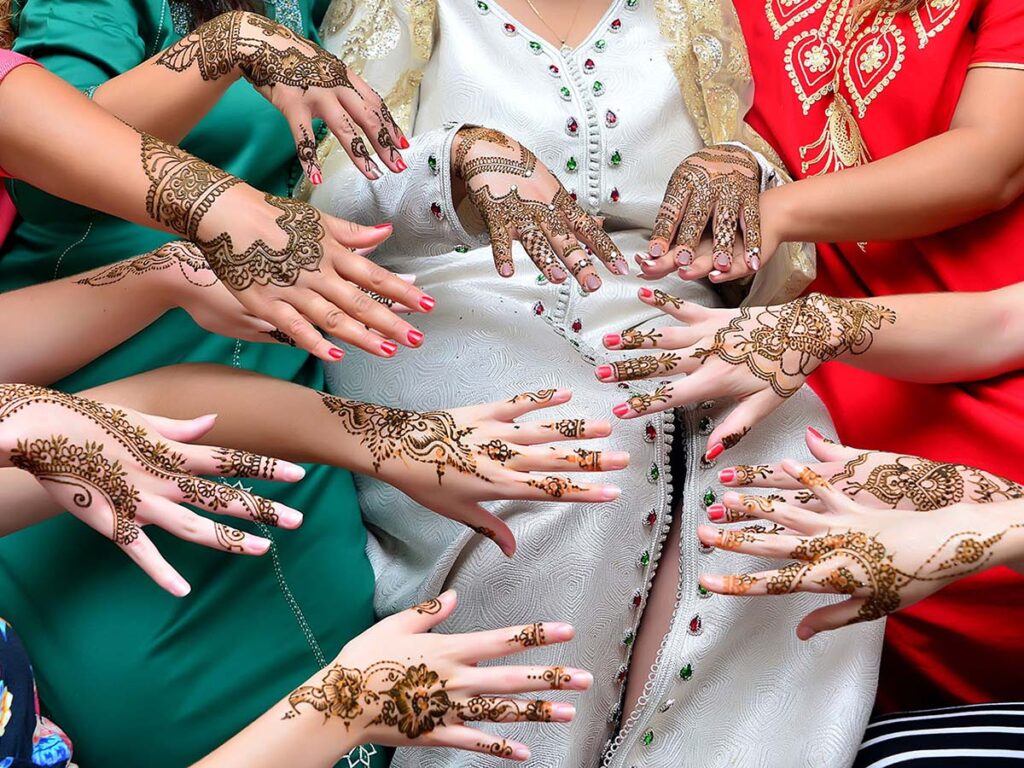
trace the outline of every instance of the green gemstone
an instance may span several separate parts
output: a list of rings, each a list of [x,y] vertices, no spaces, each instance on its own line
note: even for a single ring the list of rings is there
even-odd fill
[[[627,0],[626,5],[630,8],[635,8],[638,4],[638,0]]]
[[[704,506],[707,507],[715,503],[716,499],[714,491],[709,490],[704,493],[703,500]]]
[[[593,85],[593,90],[596,95],[601,95],[604,91],[604,87],[602,81],[595,81]]]
[[[543,274],[538,274],[536,278],[536,282],[539,284],[543,284],[547,283],[547,279],[545,275]]]
[[[647,567],[650,563],[650,555],[649,551],[644,551],[641,555],[639,559],[639,563],[641,567]]]
[[[488,4],[482,0],[478,0],[477,4],[477,8],[481,11],[485,12],[489,10]]]
[[[700,596],[705,597],[709,596],[711,593],[707,588],[700,584],[698,584],[697,589]]]
[[[433,173],[437,174],[437,158],[433,155],[428,156],[428,166]]]
[[[691,679],[693,673],[691,664],[687,664],[679,670],[679,676],[683,681],[687,681]]]
[[[457,252],[461,254],[467,253],[469,249],[468,246],[462,245],[458,245],[453,249]]]
[[[654,734],[653,730],[647,730],[642,737],[642,742],[644,746],[650,746],[654,739]]]
[[[660,477],[660,467],[656,464],[652,464],[649,471],[649,476],[652,481],[657,481]]]
[[[600,39],[595,42],[594,46],[596,50],[601,51],[605,49],[607,44],[604,39]]]
[[[610,161],[612,166],[619,166],[622,161],[622,157],[619,151],[615,150],[610,157]]]
[[[569,88],[565,86],[560,88],[560,93],[563,99],[568,100],[571,96],[571,92]]]
[[[578,163],[574,157],[570,157],[566,163],[566,170],[570,172],[575,172],[578,167]]]
[[[699,424],[699,428],[701,432],[707,432],[711,430],[713,425],[712,418],[705,416],[700,419]]]
[[[528,46],[535,52],[540,52],[542,48],[541,44],[536,41],[531,41]]]
[[[635,634],[631,631],[627,632],[623,639],[623,643],[628,647],[632,645],[635,639]]]

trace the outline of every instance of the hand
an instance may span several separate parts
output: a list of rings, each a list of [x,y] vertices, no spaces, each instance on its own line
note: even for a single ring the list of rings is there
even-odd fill
[[[872,345],[875,331],[896,321],[896,313],[873,302],[811,294],[780,306],[731,309],[709,309],[656,290],[641,288],[638,295],[645,304],[661,308],[685,325],[646,329],[630,329],[605,336],[604,344],[609,349],[671,350],[599,366],[594,370],[599,380],[606,383],[647,378],[665,379],[687,374],[681,382],[664,384],[654,394],[635,397],[612,410],[619,418],[628,418],[715,398],[727,397],[737,399],[738,405],[708,437],[706,457],[711,460],[736,444],[753,426],[799,390],[809,375],[823,363],[847,355],[861,354]]]
[[[444,411],[420,413],[322,395],[325,406],[340,419],[343,431],[357,437],[369,454],[368,469],[425,507],[464,524],[494,541],[509,558],[515,553],[515,537],[505,523],[480,505],[489,500],[518,500],[584,502],[614,501],[621,490],[609,484],[588,485],[554,473],[611,471],[628,467],[629,456],[626,452],[604,453],[577,448],[572,450],[540,445],[603,437],[611,434],[608,422],[577,419],[516,424],[517,417],[569,401],[572,393],[562,389],[522,394],[505,401]]]
[[[805,640],[820,632],[859,622],[874,620],[918,602],[954,580],[1012,560],[1015,548],[1018,556],[1024,521],[1020,503],[1003,503],[982,511],[977,505],[957,504],[924,514],[916,511],[873,509],[854,501],[811,469],[788,459],[780,470],[814,496],[827,514],[821,514],[780,501],[746,505],[747,514],[785,527],[785,533],[701,526],[697,534],[704,545],[769,558],[794,559],[798,562],[776,570],[750,574],[718,576],[702,575],[699,582],[708,590],[729,595],[779,595],[797,592],[845,594],[851,599],[814,610],[801,621],[796,634]],[[927,495],[931,490],[926,481],[917,486],[917,493]],[[728,494],[727,505],[736,506],[738,494]]]
[[[285,116],[291,128],[305,173],[314,185],[323,182],[312,122],[316,117],[324,120],[357,167],[367,178],[376,179],[381,175],[355,125],[364,131],[377,154],[392,171],[400,172],[407,168],[397,148],[408,148],[409,144],[381,97],[339,59],[291,30],[257,13],[236,11],[223,14],[202,25],[160,55],[157,64],[177,72],[184,72],[196,67],[204,80],[215,80],[238,71]]]
[[[813,428],[807,428],[806,441],[811,453],[818,462],[808,465],[811,471],[825,478],[838,491],[868,508],[908,510],[928,512],[954,505],[976,505],[1024,499],[1024,487],[1008,479],[962,464],[941,463],[910,455],[857,449],[832,443]],[[764,503],[762,499],[796,505],[815,512],[826,513],[828,509],[817,496],[805,488],[778,465],[741,465],[722,469],[719,474],[720,482],[729,487],[758,487],[772,490],[769,497],[742,496],[734,507],[709,506],[709,515],[720,515],[727,521],[746,519],[742,505]]]
[[[56,503],[114,542],[159,585],[178,597],[187,594],[191,587],[161,555],[142,528],[152,523],[183,539],[232,553],[262,555],[271,542],[198,515],[181,505],[186,503],[211,512],[296,529],[303,519],[299,512],[237,488],[203,479],[202,475],[249,477],[291,482],[301,479],[305,472],[297,465],[236,450],[185,444],[198,439],[213,426],[214,416],[182,421],[149,416],[31,385],[0,384],[0,465],[12,466],[32,474]]]
[[[595,254],[613,274],[629,275],[628,266],[617,247],[598,222],[584,211],[562,186],[554,175],[527,149],[500,132],[488,128],[470,127],[459,131],[452,149],[452,173],[466,184],[470,200],[477,209],[489,231],[496,268],[504,278],[513,275],[512,239],[518,239],[537,267],[552,283],[563,283],[567,278],[566,268],[585,291],[592,292],[601,287],[601,281],[587,253]]]
[[[370,742],[389,746],[450,747],[518,761],[530,758],[529,748],[470,727],[466,723],[533,722],[569,723],[576,715],[573,704],[516,697],[520,694],[549,690],[587,691],[594,679],[588,671],[560,667],[520,666],[479,666],[481,662],[517,653],[527,648],[563,643],[575,637],[573,627],[559,623],[538,623],[496,630],[450,635],[429,632],[449,617],[457,605],[454,590],[385,619],[347,644],[332,664],[290,695],[282,717],[299,725],[345,729],[343,737],[332,741],[336,761],[351,747]]]

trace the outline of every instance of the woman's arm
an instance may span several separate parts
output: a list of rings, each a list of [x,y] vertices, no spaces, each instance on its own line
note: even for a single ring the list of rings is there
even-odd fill
[[[850,242],[912,239],[945,230],[1007,206],[1024,193],[1024,136],[1018,127],[1024,123],[1024,70],[979,68],[969,72],[949,131],[869,164],[826,175],[811,177],[764,192],[761,202],[762,223],[768,248],[785,241]]]

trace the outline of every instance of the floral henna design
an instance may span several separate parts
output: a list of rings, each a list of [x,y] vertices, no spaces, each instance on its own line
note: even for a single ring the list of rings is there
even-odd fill
[[[275,527],[278,523],[278,516],[274,509],[272,502],[253,495],[239,488],[211,482],[189,475],[180,475],[176,481],[185,502],[206,507],[211,513],[227,509],[234,505],[241,506],[251,520]]]
[[[349,401],[323,393],[322,401],[329,411],[339,417],[343,429],[350,434],[357,436],[370,453],[375,471],[379,472],[382,464],[393,458],[404,459],[435,465],[440,485],[447,468],[491,482],[478,469],[473,450],[462,441],[474,431],[472,427],[460,428],[450,413],[443,411],[421,413],[372,404]]]
[[[509,644],[518,645],[524,648],[538,647],[546,645],[544,627],[543,623],[535,623],[526,626],[508,641]]]
[[[556,431],[564,437],[572,439],[577,438],[581,439],[585,437],[586,427],[586,420],[582,419],[567,419],[542,425],[543,428],[550,429]]]
[[[188,282],[198,287],[210,287],[217,284],[216,277],[208,282],[197,282],[188,270],[194,273],[209,269],[209,265],[199,249],[190,242],[176,241],[164,245],[148,253],[117,263],[98,272],[78,280],[77,284],[93,287],[109,286],[126,279],[153,271],[160,271],[177,267]]]
[[[319,164],[317,154],[317,146],[316,142],[309,134],[305,126],[299,126],[300,132],[303,137],[296,142],[297,156],[307,178],[313,179],[315,174],[319,174]]]
[[[663,386],[658,387],[654,392],[650,394],[642,393],[633,395],[627,399],[626,403],[636,414],[642,414],[649,410],[656,403],[668,402],[670,400],[671,386]]]
[[[632,329],[621,332],[620,336],[620,347],[625,350],[639,349],[647,345],[656,345],[658,340],[662,338],[662,334],[652,330],[652,331],[643,332],[635,329]]]
[[[766,479],[774,475],[774,471],[771,466],[764,464],[759,465],[739,465],[734,467],[735,475],[735,483],[740,486],[745,486],[754,485],[757,481]]]
[[[456,707],[457,716],[465,722],[511,722],[515,721],[536,722],[550,722],[552,718],[552,710],[550,702],[540,700],[520,701],[514,699],[498,698],[474,697]]]
[[[244,545],[245,535],[243,532],[218,522],[214,524],[215,528],[215,536],[218,543],[225,551],[240,553],[244,552]]]
[[[521,455],[520,452],[513,450],[509,445],[498,439],[494,439],[487,443],[477,445],[477,448],[484,452],[491,460],[495,461],[504,466],[509,461],[516,456]]]
[[[727,435],[721,439],[722,444],[725,449],[730,449],[739,443],[749,432],[751,428],[746,425],[740,432]]]
[[[528,679],[535,680],[539,680],[546,683],[554,690],[559,690],[563,689],[571,683],[572,677],[564,667],[556,666],[544,670],[543,674],[537,675],[527,675]]]
[[[561,498],[567,494],[579,492],[584,489],[572,483],[569,479],[563,477],[549,476],[539,480],[533,479],[522,481],[527,485],[538,489],[550,496],[554,498]]]
[[[618,380],[624,381],[648,378],[660,373],[667,374],[674,370],[682,359],[677,353],[666,352],[659,355],[645,355],[615,362],[612,366]]]
[[[272,248],[259,238],[245,252],[237,253],[231,237],[226,231],[209,241],[197,241],[210,266],[225,284],[235,290],[243,290],[254,284],[265,285],[290,286],[296,283],[302,271],[317,272],[324,253],[323,241],[325,234],[319,211],[311,206],[293,199],[276,197],[268,194],[264,198],[268,204],[282,211],[275,224],[287,237],[287,244],[281,249]]]
[[[710,348],[698,348],[692,355],[702,363],[715,356],[731,365],[745,365],[752,375],[768,383],[779,397],[786,398],[794,394],[813,371],[823,363],[845,354],[861,354],[872,346],[875,332],[881,329],[883,325],[896,323],[896,313],[885,307],[861,300],[832,298],[819,294],[811,294],[780,306],[756,308],[741,307],[738,315],[726,326],[718,331]]]
[[[576,462],[581,471],[600,471],[602,453],[599,451],[594,451],[578,448],[574,452]]]
[[[740,550],[744,544],[752,544],[758,542],[757,535],[753,532],[743,529],[718,529],[716,547],[727,550]]]
[[[433,598],[414,606],[414,610],[419,614],[424,615],[437,615],[442,610],[443,606],[440,600],[436,598]]]
[[[458,176],[467,180],[461,175],[469,152],[476,143],[483,141],[512,150],[512,145],[507,136],[499,131],[483,127],[473,126],[459,131],[459,143],[452,162],[453,168]]]
[[[224,476],[231,476],[243,478],[273,479],[278,462],[276,459],[261,456],[245,451],[234,449],[219,448],[213,453],[217,463],[217,474]]]
[[[518,394],[507,401],[510,404],[517,404],[522,402],[539,403],[549,402],[553,398],[557,391],[556,389],[546,389],[535,392],[530,392]]]
[[[757,584],[763,580],[750,574],[743,574],[741,575],[732,575],[724,577],[723,593],[730,595],[739,596],[744,594]]]

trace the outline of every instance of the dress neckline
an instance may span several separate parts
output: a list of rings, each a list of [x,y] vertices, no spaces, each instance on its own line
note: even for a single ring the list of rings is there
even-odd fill
[[[543,35],[539,34],[530,26],[512,14],[496,0],[489,0],[489,4],[504,20],[517,26],[526,34],[548,49],[562,56],[574,55],[585,48],[607,27],[610,18],[618,12],[622,0],[612,0],[605,12],[598,20],[596,24],[578,44],[574,46],[565,45],[559,46],[551,42]]]

